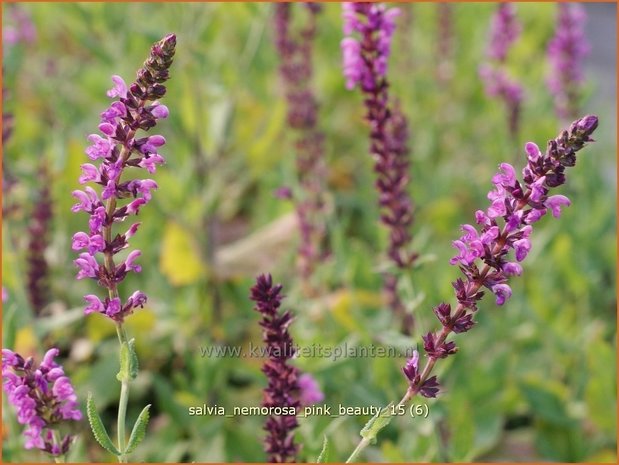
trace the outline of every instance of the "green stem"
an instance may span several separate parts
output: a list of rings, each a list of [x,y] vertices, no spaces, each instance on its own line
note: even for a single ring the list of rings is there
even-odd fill
[[[369,445],[370,441],[368,438],[363,438],[358,444],[354,451],[352,453],[346,461],[345,463],[354,463],[357,457],[360,453],[362,451]]]
[[[370,443],[370,438],[363,438],[358,444],[345,463],[354,463],[357,457]],[[416,393],[411,386],[409,387],[402,399],[399,402],[391,411],[398,411],[400,406],[407,404],[410,400]]]
[[[128,379],[123,379],[121,382],[121,388],[118,412],[117,424],[118,440],[118,449],[121,454],[118,458],[120,463],[126,463],[126,458],[124,452],[126,447],[125,442],[126,438],[125,429],[127,407],[129,396],[129,383]],[[126,343],[128,343],[127,336],[122,323],[118,323],[116,327],[118,338],[121,346]]]

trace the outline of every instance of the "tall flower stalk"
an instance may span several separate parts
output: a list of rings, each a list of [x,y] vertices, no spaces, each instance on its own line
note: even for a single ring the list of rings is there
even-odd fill
[[[3,388],[7,394],[9,403],[16,409],[18,422],[26,427],[23,434],[26,439],[25,449],[40,449],[53,457],[56,462],[63,462],[75,437],[71,434],[61,435],[60,428],[62,424],[81,420],[82,416],[72,384],[61,366],[53,360],[59,353],[57,348],[48,350],[39,366],[36,366],[33,358],[24,359],[21,355],[7,349],[2,349],[2,368]]]
[[[431,374],[437,361],[457,352],[456,342],[446,340],[450,334],[468,332],[475,323],[473,318],[485,288],[494,294],[497,306],[503,305],[511,296],[512,292],[508,282],[510,277],[520,275],[523,271],[520,263],[525,259],[531,248],[530,238],[534,224],[549,212],[558,219],[562,208],[570,205],[570,200],[561,194],[549,195],[551,190],[565,183],[565,168],[575,166],[577,152],[594,139],[590,137],[597,127],[599,118],[589,115],[573,122],[568,130],[562,131],[557,138],[550,140],[544,153],[532,142],[526,143],[527,163],[522,172],[523,181],[518,181],[514,167],[506,163],[501,163],[499,172],[491,179],[494,187],[488,194],[491,205],[484,211],[479,209],[475,214],[476,227],[467,223],[462,226],[463,235],[452,244],[458,252],[449,262],[460,267],[463,276],[452,283],[457,303],[454,309],[447,303],[441,303],[433,309],[442,327],[437,331],[423,335],[423,346],[427,359],[422,369],[418,351],[406,363],[402,371],[409,385],[405,394],[397,405],[384,409],[381,416],[385,419],[375,429],[369,428],[373,435],[366,434],[347,462],[352,462],[388,422],[392,412],[397,412],[418,394],[428,398],[436,397],[440,389],[437,377]]]
[[[454,28],[454,5],[446,2],[441,2],[436,4],[437,16],[437,58],[437,77],[440,83],[445,83],[453,76],[453,62]]]
[[[548,87],[555,100],[555,107],[557,115],[562,119],[573,118],[578,114],[584,78],[583,67],[583,61],[589,51],[589,45],[585,37],[584,26],[586,19],[586,13],[583,7],[578,4],[561,3],[557,5],[558,10],[555,34],[548,45],[547,54],[550,69],[547,81]]]
[[[263,316],[260,325],[263,329],[263,339],[269,357],[262,369],[268,380],[268,385],[264,392],[263,406],[273,408],[290,408],[293,414],[271,415],[267,418],[264,428],[267,432],[265,440],[265,449],[270,463],[282,463],[295,462],[300,446],[294,442],[294,431],[298,426],[295,410],[301,405],[300,396],[299,373],[297,368],[289,364],[295,352],[292,339],[288,331],[288,327],[294,318],[289,311],[280,312],[282,287],[279,283],[274,286],[271,275],[258,276],[255,286],[251,288],[250,299],[256,302],[255,309]],[[304,379],[304,401],[314,401],[319,396],[315,386],[308,386],[312,380]]]
[[[410,230],[413,223],[413,205],[407,190],[410,181],[407,119],[400,108],[391,101],[389,94],[389,83],[387,79],[387,67],[395,25],[395,19],[400,11],[396,8],[387,9],[383,4],[361,3],[343,3],[344,34],[348,36],[342,40],[343,68],[348,90],[359,86],[364,95],[366,118],[370,126],[370,152],[375,160],[374,170],[376,174],[375,186],[379,194],[379,204],[381,208],[381,221],[389,230],[388,257],[398,272],[410,268],[418,255],[410,250],[411,235]],[[403,333],[411,334],[414,324],[413,316],[407,313],[397,291],[398,275],[389,271],[384,274],[384,287],[390,307],[401,322]],[[356,33],[359,38],[353,37]]]
[[[521,34],[521,26],[516,15],[516,11],[514,5],[510,3],[500,3],[492,17],[487,50],[486,53],[488,61],[479,68],[479,75],[483,82],[486,94],[490,97],[500,99],[504,103],[507,113],[507,118],[509,133],[514,141],[518,136],[521,107],[523,96],[523,88],[508,72],[506,66],[509,50]]]
[[[49,301],[49,268],[45,253],[49,243],[49,231],[53,213],[50,189],[51,178],[47,164],[43,160],[39,173],[40,188],[28,227],[28,255],[27,260],[28,266],[27,270],[28,298],[35,314],[39,314]]]
[[[114,225],[139,212],[152,198],[152,191],[158,187],[153,179],[138,179],[132,174],[140,167],[152,175],[165,160],[157,151],[166,143],[162,135],[139,137],[138,130],[147,131],[155,126],[158,120],[168,116],[168,108],[157,101],[166,94],[164,82],[168,79],[176,44],[176,35],[169,34],[152,46],[149,56],[137,74],[137,80],[128,87],[120,76],[112,76],[114,86],[106,95],[117,99],[101,115],[100,134],[92,134],[87,138],[92,144],[85,152],[92,161],[100,161],[99,167],[90,163],[82,164],[81,184],[93,183],[100,186],[101,193],[89,186],[72,194],[79,202],[72,207],[73,212],[84,211],[90,215],[89,232],[78,232],[73,237],[73,250],[84,250],[74,262],[78,269],[77,279],[92,278],[108,291],[103,298],[93,294],[86,295],[86,314],[101,313],[114,322],[120,346],[120,371],[117,377],[121,384],[117,428],[118,436],[117,447],[112,444],[99,419],[93,402],[89,397],[88,414],[95,437],[104,448],[118,456],[121,463],[143,438],[150,406],[145,407],[135,425],[128,444],[125,433],[125,419],[131,380],[137,376],[138,366],[132,340],[128,338],[124,325],[125,318],[145,304],[147,297],[139,289],[123,300],[119,292],[119,286],[129,272],[141,272],[141,266],[136,262],[142,251],[132,249],[120,263],[114,257],[129,246],[128,240],[136,233],[140,223],[134,223],[123,233],[113,233]]]
[[[287,124],[295,132],[296,168],[301,190],[295,196],[296,208],[301,238],[298,257],[298,266],[303,283],[308,294],[313,294],[317,291],[309,284],[315,269],[325,255],[322,244],[325,232],[325,202],[324,198],[326,171],[324,156],[324,134],[318,129],[317,118],[318,103],[310,85],[313,72],[312,52],[316,31],[317,16],[321,9],[320,5],[308,2],[303,5],[306,12],[304,27],[294,32],[291,18],[293,10],[299,10],[296,5],[289,3],[276,3],[275,8],[275,41],[280,60],[279,68],[285,91],[288,107]]]

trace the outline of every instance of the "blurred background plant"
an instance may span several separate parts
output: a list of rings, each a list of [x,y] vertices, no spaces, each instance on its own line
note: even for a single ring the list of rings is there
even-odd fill
[[[82,405],[91,390],[106,424],[113,424],[119,392],[108,388],[117,371],[115,331],[99,314],[83,318],[82,296],[95,290],[96,283],[75,282],[70,238],[84,223],[70,212],[87,136],[96,125],[112,72],[131,77],[146,48],[168,31],[179,34],[174,79],[168,82],[167,104],[176,110],[161,124],[169,146],[166,169],[156,173],[160,191],[139,219],[146,225],[134,239],[148,273],[128,276],[126,285],[149,294],[149,304],[126,322],[141,356],[142,368],[132,390],[128,421],[136,419],[141,405],[153,403],[149,435],[131,457],[137,461],[264,461],[260,431],[263,416],[188,416],[188,407],[205,404],[232,407],[259,406],[265,382],[260,358],[202,357],[201,346],[259,346],[262,334],[246,292],[257,275],[267,271],[279,276],[297,320],[290,332],[299,346],[391,345],[404,349],[419,342],[399,335],[381,297],[380,257],[389,239],[379,224],[361,95],[346,91],[340,67],[341,5],[325,5],[317,20],[313,81],[329,174],[325,181],[334,210],[326,225],[331,254],[313,272],[324,293],[308,300],[293,272],[299,241],[294,205],[273,195],[278,188],[296,183],[294,136],[286,126],[287,108],[278,77],[279,60],[275,48],[272,4],[172,4],[3,4],[3,35],[28,17],[36,32],[4,44],[4,114],[12,115],[13,131],[3,148],[3,166],[15,182],[3,201],[3,285],[9,295],[3,306],[3,346],[39,358],[47,346],[56,345]],[[492,300],[482,301],[478,324],[437,372],[446,392],[429,404],[429,418],[398,418],[381,433],[381,442],[365,453],[373,461],[446,461],[503,460],[616,461],[615,162],[616,95],[615,4],[587,4],[586,32],[592,49],[586,63],[582,113],[595,113],[601,118],[596,141],[581,157],[562,193],[574,200],[559,222],[541,221],[522,278],[513,282],[513,297],[504,308],[496,309]],[[509,67],[527,90],[517,141],[511,141],[503,116],[485,95],[476,71],[484,56],[493,4],[453,4],[451,14],[451,79],[435,79],[445,61],[436,56],[441,11],[434,4],[402,5],[390,63],[391,84],[414,129],[411,191],[416,207],[415,249],[425,255],[424,273],[417,273],[416,289],[424,292],[415,302],[419,335],[435,326],[431,306],[449,297],[458,271],[448,264],[459,228],[482,205],[499,162],[525,161],[524,142],[546,143],[560,128],[545,81],[549,69],[545,49],[555,30],[555,4],[518,4],[522,33],[510,52]],[[402,393],[401,358],[298,358],[297,367],[316,378],[329,405],[382,406]],[[40,173],[45,159],[52,210],[44,256],[48,269],[48,303],[36,310],[28,294],[29,235],[42,186]],[[300,460],[315,460],[327,433],[336,458],[346,457],[357,442],[359,429],[369,417],[299,418]],[[20,429],[10,409],[3,408],[3,459],[11,462],[39,460],[40,456],[23,450]],[[114,460],[97,447],[84,422],[69,461]]]

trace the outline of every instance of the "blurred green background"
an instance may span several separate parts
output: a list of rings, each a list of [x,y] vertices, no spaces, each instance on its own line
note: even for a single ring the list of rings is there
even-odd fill
[[[5,169],[18,181],[4,200],[2,279],[9,296],[3,307],[3,346],[40,357],[48,346],[59,346],[83,407],[91,390],[112,436],[119,393],[116,379],[118,345],[113,325],[100,315],[83,316],[83,294],[101,293],[95,282],[76,281],[70,237],[87,226],[87,215],[70,213],[88,135],[96,131],[112,73],[131,81],[153,43],[169,31],[177,33],[178,45],[165,102],[171,113],[155,130],[166,137],[166,164],[153,175],[159,186],[150,205],[139,213],[142,226],[131,245],[142,250],[143,273],[130,275],[120,289],[124,296],[138,288],[149,296],[148,306],[128,319],[128,332],[135,337],[142,370],[132,388],[128,417],[131,422],[147,402],[153,404],[148,436],[132,456],[133,461],[263,461],[261,417],[189,417],[187,408],[205,403],[227,407],[259,405],[265,381],[259,358],[202,358],[200,346],[261,344],[261,332],[247,292],[258,272],[270,272],[285,288],[285,306],[297,314],[291,330],[297,344],[415,346],[422,332],[438,327],[431,306],[454,299],[451,283],[459,274],[448,262],[461,223],[472,222],[475,209],[486,208],[491,177],[502,160],[522,168],[527,140],[542,146],[566,124],[556,119],[544,79],[548,69],[544,49],[554,30],[555,4],[517,4],[523,31],[508,60],[510,72],[525,86],[521,136],[510,141],[502,105],[485,97],[476,69],[483,59],[492,4],[455,4],[451,78],[437,80],[437,4],[403,5],[389,66],[392,88],[411,124],[411,191],[416,207],[414,246],[425,258],[409,275],[401,295],[415,310],[419,331],[411,340],[400,336],[379,296],[387,235],[379,224],[362,97],[345,89],[340,66],[341,17],[339,4],[326,4],[319,18],[313,86],[320,104],[319,125],[326,137],[329,258],[313,277],[324,291],[318,298],[306,299],[293,270],[298,239],[292,202],[273,196],[279,186],[297,187],[293,138],[286,126],[286,105],[278,72],[271,4],[172,4],[36,3],[3,6],[3,27],[13,24],[15,7],[31,17],[37,38],[4,47],[4,111],[14,114],[14,131],[3,151]],[[615,95],[604,92],[615,84],[615,51],[601,56],[594,42],[586,82],[583,112],[601,117],[595,143],[584,149],[560,191],[574,202],[557,221],[547,216],[536,226],[523,277],[512,280],[513,298],[498,309],[491,295],[483,299],[474,330],[457,338],[460,353],[438,364],[437,373],[445,389],[438,400],[428,400],[428,419],[397,418],[362,458],[372,461],[616,461],[616,262]],[[400,369],[405,359],[297,359],[296,366],[318,379],[328,405],[381,406],[400,398],[407,386]],[[45,308],[34,310],[27,300],[27,229],[42,181],[49,184],[54,204],[47,251],[51,300]],[[325,434],[331,441],[334,459],[344,460],[354,448],[367,417],[316,417],[301,419],[297,437],[303,445],[301,460],[316,460]],[[4,403],[3,454],[5,461],[37,461],[42,455],[22,450],[21,427]],[[95,443],[84,420],[70,461],[112,461]],[[601,35],[595,19],[615,16],[614,5],[588,5],[588,31]],[[616,43],[614,29],[598,43]],[[41,165],[49,167],[49,180],[40,180]]]

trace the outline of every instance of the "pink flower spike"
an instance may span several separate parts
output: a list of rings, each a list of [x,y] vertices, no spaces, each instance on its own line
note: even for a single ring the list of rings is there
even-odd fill
[[[111,98],[119,97],[122,98],[127,98],[127,87],[125,81],[121,77],[117,75],[112,75],[112,81],[114,85],[113,88],[107,91],[107,96]]]
[[[561,207],[566,206],[570,206],[571,204],[570,200],[566,197],[562,195],[554,195],[546,199],[545,206],[551,210],[553,217],[559,218],[561,213]]]

